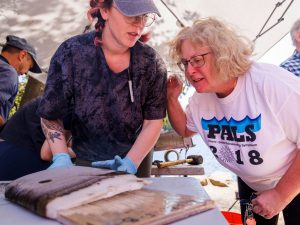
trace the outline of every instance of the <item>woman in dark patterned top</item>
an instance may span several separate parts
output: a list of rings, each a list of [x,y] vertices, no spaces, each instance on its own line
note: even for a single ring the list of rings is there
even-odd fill
[[[90,162],[92,166],[113,169],[119,171],[123,171],[135,174],[139,165],[158,139],[162,125],[162,120],[165,116],[166,98],[166,79],[167,73],[166,68],[162,60],[155,50],[139,40],[143,37],[143,31],[146,26],[150,26],[155,20],[155,14],[160,15],[152,0],[137,0],[133,1],[123,0],[94,0],[89,2],[91,7],[88,14],[90,18],[97,18],[96,31],[73,37],[61,44],[51,61],[44,95],[39,108],[43,129],[53,154],[53,162],[50,168],[72,166],[63,134],[61,119],[70,112],[72,116],[72,123],[71,130],[73,138],[73,147],[78,159]]]

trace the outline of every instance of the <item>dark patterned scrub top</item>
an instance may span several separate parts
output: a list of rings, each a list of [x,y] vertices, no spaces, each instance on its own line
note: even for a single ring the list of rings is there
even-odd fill
[[[76,153],[78,158],[91,161],[112,159],[116,155],[125,156],[130,149],[142,129],[143,120],[152,120],[165,118],[166,112],[166,78],[167,74],[165,65],[154,49],[142,43],[138,42],[131,50],[131,66],[133,86],[134,103],[131,102],[128,84],[128,73],[127,69],[117,74],[112,72],[106,63],[104,55],[100,46],[94,46],[95,31],[82,35],[76,36],[64,42],[57,50],[51,61],[49,72],[44,95],[39,108],[40,116],[48,120],[61,119],[71,112],[72,118],[73,149]]]

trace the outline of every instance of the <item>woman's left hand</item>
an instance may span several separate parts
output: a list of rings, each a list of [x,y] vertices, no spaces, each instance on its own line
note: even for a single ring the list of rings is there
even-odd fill
[[[178,99],[178,98],[181,93],[183,88],[183,84],[181,80],[175,75],[172,75],[168,78],[167,83],[167,98],[170,99]]]
[[[126,157],[122,159],[120,156],[116,155],[113,160],[108,160],[92,162],[91,165],[92,167],[101,168],[105,168],[117,171],[128,172],[126,173],[136,174],[137,170],[137,168],[132,160],[128,157]]]
[[[270,219],[281,212],[286,206],[284,199],[282,199],[281,195],[275,190],[277,189],[272,189],[258,193],[256,193],[257,197],[256,198],[252,200],[253,207],[253,211],[257,214],[258,214],[267,219]]]

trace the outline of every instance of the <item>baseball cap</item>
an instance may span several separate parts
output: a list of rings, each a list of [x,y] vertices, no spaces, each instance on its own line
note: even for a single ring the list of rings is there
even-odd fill
[[[5,45],[7,45],[21,49],[27,51],[32,57],[34,64],[30,71],[34,73],[41,73],[42,71],[40,67],[37,62],[36,52],[34,48],[25,40],[27,39],[21,38],[13,35],[9,35],[6,37],[6,41]]]
[[[154,0],[114,0],[115,3],[117,7],[124,15],[129,16],[138,16],[149,13],[155,13],[159,16],[161,16],[161,15],[158,10],[153,1]]]

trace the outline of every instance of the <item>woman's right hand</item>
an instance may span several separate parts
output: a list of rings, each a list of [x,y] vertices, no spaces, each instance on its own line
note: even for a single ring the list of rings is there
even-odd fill
[[[72,163],[70,155],[66,153],[55,153],[53,156],[52,164],[48,168],[48,169],[61,168],[70,167],[75,165]]]
[[[175,75],[170,75],[167,80],[167,96],[168,100],[175,99],[177,100],[181,93],[183,88],[183,82]]]

